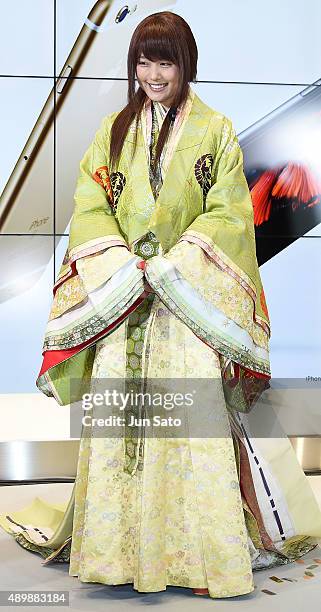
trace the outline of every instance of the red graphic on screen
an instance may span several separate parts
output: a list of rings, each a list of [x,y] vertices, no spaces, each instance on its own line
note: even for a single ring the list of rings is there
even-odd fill
[[[273,208],[273,204],[282,198],[291,202],[292,210],[294,212],[301,207],[310,208],[321,203],[321,181],[317,179],[307,165],[292,162],[288,162],[285,166],[280,166],[264,171],[250,186],[254,215],[254,225],[259,226],[264,222],[269,220]]]

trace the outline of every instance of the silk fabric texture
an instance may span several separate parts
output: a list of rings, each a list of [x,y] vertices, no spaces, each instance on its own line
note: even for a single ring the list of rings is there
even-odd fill
[[[248,376],[250,393],[241,385],[234,408],[246,410],[251,404],[247,396],[258,396],[267,386],[271,374],[269,355],[270,323],[256,257],[252,202],[243,170],[243,157],[231,120],[209,107],[190,89],[187,101],[177,114],[162,165],[163,182],[156,203],[149,178],[149,136],[151,128],[147,102],[137,136],[137,150],[132,160],[135,125],[129,129],[116,172],[109,168],[109,141],[111,124],[117,113],[105,117],[93,141],[82,160],[75,195],[75,206],[70,228],[69,245],[54,288],[54,298],[45,335],[43,350],[44,359],[37,381],[37,388],[63,405],[80,398],[83,392],[89,389],[96,341],[114,330],[130,311],[141,303],[144,275],[166,309],[172,326],[187,325],[192,332],[220,355],[222,370],[234,382]],[[137,268],[137,257],[133,253],[133,244],[151,230],[160,242],[160,254],[146,262],[145,271]],[[159,317],[154,315],[153,328],[159,324]],[[252,393],[258,383],[258,393]],[[69,381],[74,380],[72,392]]]
[[[40,389],[63,406],[89,389],[97,376],[124,379],[126,372],[126,319],[143,301],[144,272],[135,265],[142,259],[133,253],[135,243],[151,230],[160,241],[160,253],[146,261],[145,274],[155,293],[146,330],[143,354],[143,371],[146,379],[187,379],[194,377],[220,380],[223,365],[230,364],[238,379],[241,369],[269,378],[268,345],[270,326],[255,255],[251,202],[242,167],[242,155],[230,120],[202,103],[191,91],[187,103],[178,114],[162,160],[163,181],[156,202],[149,179],[148,139],[151,127],[148,104],[143,113],[136,154],[132,162],[133,133],[130,129],[117,171],[108,167],[108,141],[112,116],[105,118],[80,165],[68,250],[54,289],[54,299],[45,336],[43,365],[37,382]],[[28,510],[0,517],[0,524],[24,546],[42,553],[47,559],[66,560],[73,530],[69,573],[83,581],[116,584],[132,582],[139,591],[163,591],[167,585],[207,587],[212,598],[246,594],[254,589],[252,569],[288,562],[316,546],[314,538],[321,536],[321,513],[288,439],[248,439],[247,415],[227,415],[224,387],[217,385],[212,406],[220,436],[177,440],[145,438],[143,472],[125,471],[123,439],[81,438],[76,484],[67,506],[47,505],[36,499]],[[38,530],[33,529],[36,519],[49,539],[44,543]],[[72,391],[69,383],[73,377],[77,383]]]

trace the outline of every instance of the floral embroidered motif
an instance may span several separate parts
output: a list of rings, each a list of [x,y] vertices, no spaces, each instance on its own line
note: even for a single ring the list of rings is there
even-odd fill
[[[124,175],[120,172],[119,171],[111,174],[110,177],[112,188],[114,200],[113,208],[114,212],[116,212],[118,201],[121,194],[126,184],[126,179]]]
[[[203,192],[203,207],[205,204],[206,197],[211,187],[211,182],[213,162],[213,156],[209,153],[201,156],[196,162],[194,168],[195,176]]]
[[[99,183],[105,190],[107,194],[108,201],[110,205],[113,212],[115,213],[117,208],[118,201],[126,183],[126,179],[124,175],[120,172],[115,172],[109,175],[109,171],[107,166],[100,166],[92,175],[95,181]]]
[[[104,189],[106,191],[109,203],[113,209],[114,204],[113,189],[112,191],[111,179],[109,175],[109,170],[107,166],[102,166],[97,168],[95,172],[92,176],[94,180],[100,184]]]
[[[57,288],[49,317],[49,322],[63,314],[69,309],[81,303],[88,296],[82,282],[78,275],[76,275],[68,279]]]

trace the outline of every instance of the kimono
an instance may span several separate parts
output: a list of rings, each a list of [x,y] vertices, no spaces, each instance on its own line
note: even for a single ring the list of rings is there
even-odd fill
[[[256,256],[252,201],[243,170],[243,155],[231,120],[202,101],[190,87],[187,101],[178,108],[158,166],[153,167],[157,137],[167,111],[162,105],[147,98],[137,129],[137,142],[134,150],[135,124],[130,125],[117,168],[111,168],[109,161],[110,130],[117,113],[106,116],[81,161],[67,251],[54,287],[54,297],[45,334],[42,366],[36,383],[40,391],[65,406],[98,388],[100,381],[118,380],[121,385],[148,385],[150,381],[164,381],[165,389],[193,378],[216,383],[210,398],[211,436],[147,436],[144,425],[135,424],[135,436],[129,426],[129,410],[119,436],[95,435],[95,424],[81,437],[76,478],[68,504],[48,504],[37,497],[28,508],[0,515],[0,525],[22,546],[43,555],[44,563],[69,561],[69,574],[83,581],[113,585],[131,583],[138,592],[164,591],[168,585],[208,589],[211,598],[236,596],[254,591],[253,571],[292,562],[317,546],[321,533],[321,511],[288,438],[252,437],[246,420],[264,391],[268,389],[271,376],[269,352],[270,322]],[[186,432],[195,414],[185,413]],[[146,279],[154,293],[143,294]],[[137,414],[146,414],[140,405]]]

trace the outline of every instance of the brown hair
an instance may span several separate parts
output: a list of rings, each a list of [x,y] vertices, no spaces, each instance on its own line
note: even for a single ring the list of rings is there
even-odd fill
[[[117,165],[126,135],[133,120],[136,115],[136,126],[133,156],[136,148],[138,123],[147,95],[141,87],[135,92],[136,67],[142,52],[149,61],[164,60],[171,61],[179,67],[178,86],[175,98],[172,103],[172,107],[177,107],[185,102],[188,96],[189,82],[196,82],[198,52],[196,43],[192,32],[188,24],[180,15],[167,11],[163,11],[148,16],[140,22],[133,33],[129,47],[127,63],[128,79],[128,104],[118,114],[112,125],[110,149],[110,163]],[[169,111],[163,123],[158,139],[154,164],[157,164],[168,135],[171,120]]]

